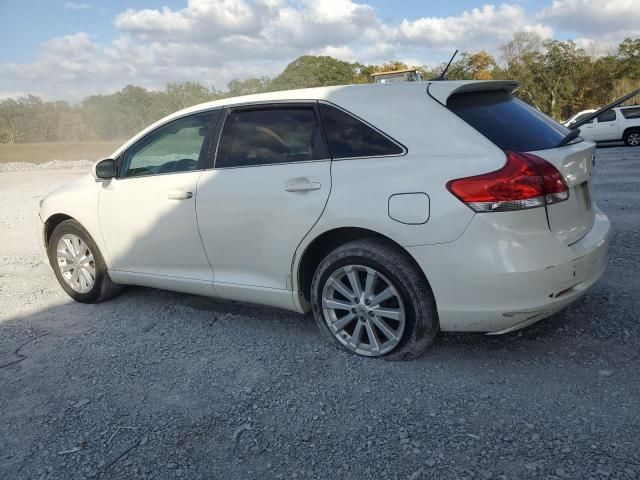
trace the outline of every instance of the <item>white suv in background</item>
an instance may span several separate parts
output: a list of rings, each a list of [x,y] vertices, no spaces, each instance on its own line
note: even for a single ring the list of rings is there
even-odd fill
[[[602,141],[623,141],[629,146],[640,146],[640,106],[630,106],[628,107],[618,107],[608,110],[589,122],[579,127],[581,136],[586,139],[599,142]],[[597,110],[591,109],[579,112],[564,123],[568,127]]]
[[[302,313],[312,311],[325,338],[355,354],[401,359],[417,358],[430,344],[439,330],[502,333],[525,327],[562,309],[585,294],[606,269],[610,222],[591,199],[593,144],[514,97],[515,81],[437,81],[425,82],[330,87],[262,94],[206,103],[176,113],[150,126],[94,167],[93,173],[45,197],[41,206],[43,252],[63,289],[76,301],[90,303],[110,298],[124,285],[138,285],[269,305]]]

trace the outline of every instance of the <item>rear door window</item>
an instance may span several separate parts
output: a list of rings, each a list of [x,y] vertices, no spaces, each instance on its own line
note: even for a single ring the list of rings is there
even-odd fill
[[[384,134],[350,114],[335,107],[320,102],[320,110],[331,154],[334,159],[399,155],[403,154],[405,150],[402,146]]]
[[[570,130],[507,92],[491,91],[493,92],[477,92],[454,94],[447,100],[447,107],[453,112],[503,150],[520,151],[524,152],[556,148],[561,141]]]
[[[215,168],[241,167],[309,161],[329,158],[325,145],[319,120],[314,106],[288,107],[255,107],[232,110],[228,113],[222,131],[215,163]]]

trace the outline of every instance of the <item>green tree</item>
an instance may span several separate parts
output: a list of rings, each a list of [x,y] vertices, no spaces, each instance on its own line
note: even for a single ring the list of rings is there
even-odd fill
[[[392,71],[403,70],[409,69],[408,65],[402,62],[398,61],[391,60],[379,65],[373,65],[373,72],[376,73],[388,72]]]
[[[574,113],[587,108],[595,108],[606,104],[612,101],[616,98],[613,94],[616,79],[619,73],[619,66],[615,57],[611,55],[596,58],[582,57],[575,73],[573,95],[567,101],[563,108],[565,119]]]
[[[235,79],[230,81],[227,85],[229,96],[240,96],[260,93],[268,91],[270,88],[272,81],[269,77],[264,76],[259,78],[252,77],[242,80]]]
[[[306,55],[298,58],[289,64],[282,73],[275,77],[271,83],[270,90],[280,90],[324,86],[351,84],[359,72],[356,64],[349,63],[326,56],[312,56]]]
[[[479,52],[471,55],[468,60],[467,69],[473,79],[478,80],[490,80],[494,78],[494,73],[497,66],[496,60],[490,54],[483,50]]]
[[[542,40],[535,33],[521,33],[514,34],[514,39],[502,48],[503,56],[507,66],[506,75],[521,82],[521,88],[519,94],[527,101],[554,118],[559,119],[568,114],[572,108],[576,84],[581,72],[590,61],[584,50],[577,47],[573,41]]]
[[[170,113],[192,105],[220,98],[293,88],[372,82],[371,73],[408,68],[400,61],[390,61],[377,65],[351,63],[324,56],[302,56],[290,63],[281,74],[272,79],[265,77],[230,80],[227,93],[192,82],[168,84],[163,91],[150,91],[141,87],[130,85],[113,94],[89,96],[76,106],[63,102],[50,102],[33,95],[0,100],[0,142],[7,143],[99,139],[109,140],[126,138],[158,119]],[[602,106],[640,86],[640,39],[625,39],[613,54],[601,56],[589,56],[571,41],[542,40],[536,33],[518,32],[508,44],[502,45],[500,65],[488,52],[463,53],[451,65],[447,79],[491,79],[506,78],[518,80],[521,84],[516,93],[522,99],[557,119],[565,118],[582,109]],[[430,73],[422,68],[423,79],[438,76],[446,65],[442,64]]]
[[[425,80],[431,77],[430,73],[424,67],[420,66],[410,66],[405,63],[395,60],[391,60],[379,65],[372,65],[368,67],[368,77],[367,82],[372,80],[371,73],[378,73],[395,71],[400,70],[419,70],[422,78]]]
[[[517,94],[525,101],[540,109],[543,102],[542,95],[538,82],[535,81],[531,66],[542,49],[542,39],[538,34],[531,32],[516,32],[511,41],[500,47],[502,54],[502,59],[506,66],[505,73],[506,78],[518,80],[521,84]]]
[[[488,80],[493,79],[496,75],[497,63],[493,56],[482,50],[474,54],[466,52],[462,52],[457,60],[454,60],[447,71],[446,78],[452,80]],[[435,76],[439,75],[443,71],[447,64],[443,63],[435,70],[438,72]]]
[[[0,136],[5,143],[17,143],[23,141],[25,132],[21,121],[25,113],[23,106],[16,100],[10,98],[0,101]]]
[[[123,89],[116,93],[116,98],[117,112],[123,129],[127,134],[131,134],[144,128],[150,123],[155,120],[161,115],[158,111],[158,102],[154,102],[154,94],[141,87],[132,85],[128,85]]]
[[[640,38],[633,39],[627,38],[619,45],[617,57],[620,63],[620,77],[628,77],[636,80],[640,79]]]
[[[217,92],[212,91],[200,84],[192,82],[187,82],[183,83],[173,83],[167,84],[165,92],[160,95],[160,113],[163,115],[195,105],[217,99],[221,96]]]
[[[79,107],[81,117],[90,130],[95,132],[96,136],[105,140],[111,140],[126,137],[118,121],[117,104],[115,94],[111,95],[93,95],[83,100]]]

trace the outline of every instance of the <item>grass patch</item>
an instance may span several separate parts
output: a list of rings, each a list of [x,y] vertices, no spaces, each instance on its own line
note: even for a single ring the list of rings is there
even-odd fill
[[[120,140],[115,141],[102,141],[39,143],[7,144],[0,143],[0,163],[17,162],[43,163],[55,160],[69,161],[78,160],[88,160],[93,161],[108,157],[114,151],[125,141]]]

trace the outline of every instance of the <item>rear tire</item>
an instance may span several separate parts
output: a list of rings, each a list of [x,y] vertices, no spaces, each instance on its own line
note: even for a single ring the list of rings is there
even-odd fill
[[[334,345],[357,355],[381,357],[388,360],[413,360],[422,355],[433,342],[439,328],[435,300],[426,279],[408,255],[391,242],[383,239],[368,238],[357,240],[344,244],[327,255],[317,268],[311,285],[311,302],[315,320],[324,337]]]
[[[59,283],[65,292],[76,301],[82,303],[96,303],[109,299],[121,292],[123,287],[111,281],[103,258],[95,242],[81,224],[74,220],[67,220],[57,225],[49,239],[48,254],[50,264]]]
[[[632,129],[634,130],[629,130],[625,133],[623,138],[624,142],[627,146],[640,146],[640,129]]]

